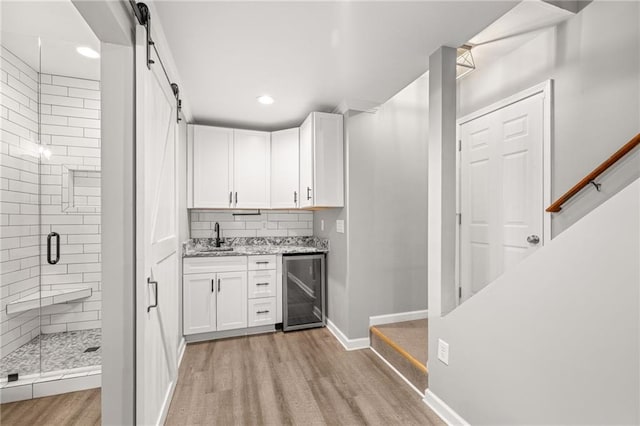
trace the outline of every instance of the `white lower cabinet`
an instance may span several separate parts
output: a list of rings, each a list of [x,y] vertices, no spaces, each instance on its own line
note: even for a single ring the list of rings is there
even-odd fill
[[[184,335],[216,331],[216,274],[185,274],[183,280],[183,319]]]
[[[249,319],[249,327],[258,326],[271,325],[276,323],[276,300],[274,296],[269,298],[253,299],[248,301]]]
[[[276,296],[281,293],[281,280],[277,279],[276,256],[226,256],[208,258],[204,257],[184,259],[183,291],[183,335],[193,335],[212,332],[244,329],[251,327],[274,325],[277,321],[281,305]],[[281,261],[281,255],[277,257]]]
[[[226,272],[226,273],[217,273],[217,330],[220,331],[247,327],[247,272]]]

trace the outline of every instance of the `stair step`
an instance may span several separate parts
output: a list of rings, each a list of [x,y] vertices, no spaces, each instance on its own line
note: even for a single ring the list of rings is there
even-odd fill
[[[384,327],[372,326],[370,329],[370,335],[371,347],[383,358],[390,364],[423,395],[428,385],[428,371],[425,363],[419,360],[396,342],[393,337],[393,330]],[[426,329],[424,335],[424,344],[426,349],[427,341]],[[419,341],[418,344],[422,344],[422,335]]]

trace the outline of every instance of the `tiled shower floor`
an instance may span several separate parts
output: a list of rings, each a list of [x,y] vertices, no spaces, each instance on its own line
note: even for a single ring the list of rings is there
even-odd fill
[[[0,364],[0,377],[5,379],[8,374],[17,372],[22,376],[24,375],[71,369],[75,368],[101,365],[101,348],[93,352],[84,352],[87,348],[101,346],[101,329],[91,329],[78,331],[44,334],[37,337],[1,359]]]

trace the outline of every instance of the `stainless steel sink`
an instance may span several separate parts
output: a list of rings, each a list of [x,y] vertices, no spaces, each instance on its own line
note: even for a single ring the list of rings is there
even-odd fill
[[[233,251],[233,247],[211,247],[206,249],[200,250],[200,252],[207,253],[218,252],[222,252]]]

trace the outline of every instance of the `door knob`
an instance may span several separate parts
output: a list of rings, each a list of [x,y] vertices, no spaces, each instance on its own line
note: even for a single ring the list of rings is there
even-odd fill
[[[540,241],[540,237],[536,235],[531,235],[527,237],[527,242],[531,244],[537,245]]]

